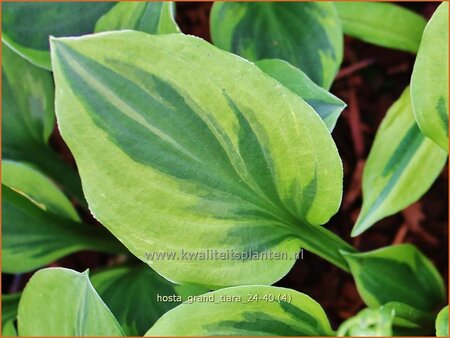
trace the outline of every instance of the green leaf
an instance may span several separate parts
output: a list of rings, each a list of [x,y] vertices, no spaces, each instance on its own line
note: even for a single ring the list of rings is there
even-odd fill
[[[434,266],[417,248],[409,244],[391,246],[364,253],[348,253],[342,252],[350,267],[351,272],[355,280],[358,291],[365,303],[372,308],[376,308],[391,302],[400,302],[420,310],[427,312],[433,311],[445,301],[445,292],[443,280]]]
[[[49,147],[47,143],[54,126],[54,86],[50,72],[40,69],[23,59],[3,44],[2,53],[2,158],[18,161],[32,163],[48,176],[60,183],[69,194],[74,197],[82,204],[84,200],[80,179],[74,169],[70,167],[53,151]]]
[[[342,23],[342,27],[345,34],[379,46],[417,53],[426,21],[423,17],[407,9],[391,3],[375,2],[334,2]]]
[[[380,307],[382,308],[392,310],[395,314],[392,327],[394,336],[415,336],[420,335],[429,336],[433,334],[433,330],[434,318],[432,313],[419,310],[418,309],[400,302],[390,302]]]
[[[252,285],[229,288],[220,290],[200,296],[175,308],[164,315],[156,323],[146,334],[146,336],[220,336],[224,335],[239,336],[324,336],[333,335],[330,325],[325,313],[319,304],[306,295],[289,289],[266,286],[256,286]]]
[[[449,329],[448,316],[449,308],[447,304],[441,311],[440,311],[436,319],[436,336],[441,337],[448,337],[449,335]]]
[[[16,324],[17,318],[17,312],[19,301],[22,293],[16,293],[14,294],[3,294],[1,299],[2,305],[2,336],[17,336]]]
[[[74,155],[80,172],[91,211],[135,256],[151,265],[158,273],[179,284],[190,283],[213,287],[258,283],[273,283],[289,271],[301,244],[346,269],[346,264],[337,249],[352,250],[349,245],[317,225],[325,223],[339,208],[342,190],[342,166],[335,146],[327,128],[315,111],[299,97],[262,72],[253,64],[237,56],[220,50],[198,38],[179,34],[157,35],[123,31],[77,38],[52,40],[52,57],[57,90],[57,118],[62,135]],[[266,253],[270,251],[284,254],[285,259],[242,259],[241,253]],[[198,256],[168,260],[147,257],[148,253],[179,254],[183,251]],[[238,259],[204,259],[208,250],[237,253]],[[235,81],[243,76],[247,81]]]
[[[49,268],[40,270],[34,274],[24,289],[18,310],[19,318],[18,328],[20,336],[122,336],[123,332],[115,318],[90,283],[87,271],[80,273],[69,269],[59,268]]]
[[[250,2],[215,2],[211,11],[211,36],[215,45],[225,50],[230,51],[253,61],[276,58],[287,61],[307,74],[309,78],[319,85],[327,89],[330,87],[342,61],[343,47],[343,36],[340,21],[335,8],[332,3],[324,3],[304,2],[300,3]]]
[[[131,29],[146,32],[152,34],[158,34],[179,33],[180,31],[174,19],[174,6],[173,2],[120,2],[99,19],[95,27],[96,32],[115,30]]]
[[[174,307],[180,304],[182,299],[188,295],[197,295],[209,291],[203,288],[192,286],[178,286],[169,282],[150,269],[147,265],[142,264],[135,266],[126,266],[109,269],[95,274],[91,277],[91,281],[94,287],[113,313],[122,327],[126,335],[131,336],[141,336],[165,313]]]
[[[423,134],[433,140],[448,152],[448,60],[449,56],[448,37],[448,2],[443,2],[438,8],[427,25],[423,35],[419,51],[414,66],[411,82],[411,93],[414,112],[417,122]]]
[[[17,273],[30,271],[49,263],[68,254],[81,250],[95,250],[114,253],[123,251],[121,246],[104,228],[98,228],[75,222],[69,219],[64,218],[45,210],[45,205],[38,204],[26,197],[2,184],[2,234],[3,238],[2,257],[2,271],[8,273]]]
[[[304,72],[285,61],[277,59],[269,59],[256,62],[256,65],[262,70],[288,88],[312,106],[326,124],[330,131],[332,131],[341,112],[347,106],[344,102],[326,90],[314,83]]]
[[[352,232],[352,236],[357,236],[369,228],[380,219],[398,212],[416,201],[427,191],[442,171],[447,159],[447,153],[430,140],[423,136],[416,123],[411,105],[410,92],[408,87],[388,111],[378,130],[363,172],[363,207]]]
[[[49,47],[49,36],[75,36],[92,33],[98,19],[116,4],[113,2],[101,2],[97,3],[81,2],[52,3],[48,2],[28,2],[20,3],[9,2],[2,5],[2,39],[7,45],[29,61],[40,67],[51,70]]]
[[[348,319],[341,324],[337,332],[337,336],[392,336],[393,332],[392,328],[394,319],[395,311],[383,307],[378,309],[370,309],[366,308],[362,310],[356,315]]]
[[[67,198],[52,181],[40,172],[31,166],[25,163],[6,160],[2,160],[2,183],[19,193],[26,196],[42,208],[60,216],[80,222],[80,219],[75,209]]]

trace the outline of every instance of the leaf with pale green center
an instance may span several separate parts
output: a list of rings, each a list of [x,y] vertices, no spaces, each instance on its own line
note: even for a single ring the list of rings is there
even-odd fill
[[[326,222],[339,208],[342,190],[342,166],[334,143],[325,125],[315,111],[295,94],[265,74],[253,64],[235,55],[220,50],[198,38],[179,34],[153,35],[130,31],[107,33],[79,38],[56,39],[52,41],[52,57],[57,90],[56,97],[57,116],[62,135],[74,155],[79,168],[91,212],[135,255],[168,279],[180,284],[189,283],[213,287],[258,283],[273,283],[288,272],[301,245],[344,268],[346,264],[337,250],[352,250],[350,246],[331,233],[318,226]],[[221,252],[251,253],[277,252],[285,254],[285,259],[207,259],[203,256],[168,260],[147,257],[149,253],[180,254],[182,250],[195,255],[210,250]]]
[[[352,236],[357,236],[369,228],[380,219],[393,214],[405,208],[419,199],[430,187],[442,171],[447,159],[447,154],[437,145],[422,134],[415,120],[412,108],[409,88],[407,88],[400,97],[388,111],[378,130],[363,172],[363,204],[360,214],[352,231]]]
[[[19,304],[18,315],[19,319],[18,330],[20,336],[122,336],[123,332],[114,316],[96,292],[89,280],[87,272],[80,273],[73,270],[61,268],[50,268],[40,270],[34,274],[25,287]]]
[[[417,53],[426,21],[423,17],[410,10],[391,3],[375,2],[334,2],[342,23],[342,27],[345,34],[379,46]]]
[[[76,221],[81,221],[75,209],[71,203],[67,198],[51,180],[36,169],[25,163],[6,160],[2,160],[2,183],[12,189],[26,196],[37,204],[42,206],[43,209],[66,218]]]
[[[281,2],[215,2],[212,8],[210,20],[212,40],[216,46],[244,57],[252,61],[275,58],[282,59],[299,68],[312,80],[317,84],[327,89],[330,87],[342,61],[343,47],[343,35],[339,18],[336,10],[332,3],[318,2],[285,3]]]
[[[418,54],[414,66],[411,82],[411,94],[414,113],[418,124],[423,134],[431,139],[448,152],[448,70],[449,49],[448,42],[448,32],[449,28],[448,23],[448,2],[443,2],[437,9],[427,25],[423,34]]]
[[[134,266],[126,266],[109,269],[93,274],[91,278],[92,284],[119,322],[126,335],[131,336],[141,336],[165,313],[181,303],[178,297],[183,300],[188,296],[198,295],[209,291],[204,288],[193,286],[187,286],[176,285],[164,279],[145,264],[141,264]],[[172,301],[165,301],[171,297]]]
[[[120,2],[99,19],[95,27],[95,32],[130,29],[146,32],[152,34],[158,34],[179,33],[180,31],[174,19],[174,2]]]
[[[17,331],[16,327],[17,319],[17,312],[19,301],[22,293],[16,293],[14,294],[4,294],[1,296],[2,308],[2,336],[17,336]]]
[[[377,308],[391,302],[400,302],[427,313],[433,311],[445,301],[445,290],[443,280],[434,266],[415,246],[407,244],[384,247],[370,252],[360,253],[342,253],[349,264],[351,272],[355,280],[358,291],[367,306],[371,308]]]
[[[65,218],[46,210],[44,205],[35,201],[13,190],[2,184],[2,235],[3,239],[2,254],[2,271],[8,273],[17,273],[31,271],[66,255],[81,250],[95,250],[112,253],[123,252],[122,245],[103,228],[97,228]]]
[[[41,171],[62,185],[65,191],[82,203],[84,199],[80,180],[74,169],[70,167],[53,151],[49,147],[47,143],[54,126],[54,87],[51,73],[34,66],[3,44],[2,51],[2,158],[34,164]]]
[[[319,304],[306,295],[293,290],[283,288],[267,286],[257,286],[251,285],[228,288],[202,295],[173,309],[162,316],[146,334],[146,336],[220,336],[224,335],[239,336],[329,336],[333,335],[327,316]]]
[[[448,337],[449,335],[449,331],[448,314],[449,310],[447,305],[440,311],[436,319],[435,330],[436,328],[436,336],[441,337]]]
[[[256,65],[262,70],[298,95],[309,104],[310,104],[323,120],[331,132],[332,131],[341,112],[347,106],[344,102],[326,90],[316,84],[303,72],[299,69],[291,65],[287,61],[276,59],[268,59],[256,62]]]
[[[365,308],[352,317],[343,322],[338,329],[337,336],[373,336],[371,337],[380,336],[392,336],[393,332],[392,328],[395,312],[389,309],[384,308],[376,309],[371,309]]]

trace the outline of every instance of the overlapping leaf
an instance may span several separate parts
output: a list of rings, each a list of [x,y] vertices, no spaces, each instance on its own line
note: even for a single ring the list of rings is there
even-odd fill
[[[425,18],[407,9],[394,4],[379,2],[364,2],[334,2],[342,23],[344,33],[370,43],[384,47],[417,53],[426,22]]]
[[[414,67],[411,82],[411,94],[414,112],[418,124],[423,134],[431,139],[448,152],[448,61],[449,57],[448,34],[448,2],[443,2],[438,8],[428,23],[421,40],[420,47]]]
[[[23,292],[18,311],[19,319],[18,328],[20,336],[122,336],[123,332],[114,316],[101,299],[91,284],[87,272],[81,273],[72,270],[61,268],[42,269],[35,273],[26,286]]]
[[[374,251],[362,253],[343,254],[349,264],[351,272],[355,280],[359,293],[366,304],[373,309],[391,302],[399,302],[425,312],[432,312],[445,301],[445,290],[443,280],[434,266],[417,248],[409,244],[403,244],[379,249]]]
[[[95,274],[91,277],[91,281],[94,287],[117,319],[126,335],[133,336],[141,336],[165,313],[181,303],[176,297],[180,296],[184,301],[186,296],[192,296],[207,292],[204,288],[192,286],[182,286],[173,284],[166,280],[150,269],[147,265],[142,264],[135,266],[124,266],[106,270]]]
[[[352,236],[357,236],[369,228],[376,222],[386,216],[396,213],[419,199],[430,187],[441,172],[447,160],[447,153],[430,140],[423,136],[416,123],[412,109],[409,88],[407,88],[402,95],[389,110],[378,130],[364,169],[363,178],[363,207],[352,232]]]
[[[332,131],[341,112],[347,106],[344,102],[313,82],[304,72],[285,61],[277,59],[269,59],[256,62],[256,65],[262,70],[298,95],[314,108],[314,109],[324,121],[330,131]]]
[[[212,39],[215,45],[225,50],[235,53],[253,61],[275,58],[282,59],[301,69],[317,84],[327,89],[330,87],[342,60],[343,46],[343,36],[340,21],[337,12],[332,3],[304,2],[299,3],[291,2],[215,2],[212,9],[210,18]]]
[[[448,305],[447,305],[440,311],[436,319],[436,336],[441,337],[448,337],[449,333],[448,312]]]
[[[21,293],[17,293],[13,294],[4,294],[1,296],[2,306],[2,336],[17,336],[17,331],[16,327],[17,315],[18,306],[21,295]]]
[[[154,326],[147,332],[145,336],[220,336],[224,335],[241,336],[322,336],[333,335],[329,322],[323,310],[319,304],[306,295],[289,289],[265,286],[241,286],[220,290],[200,296],[205,298],[199,298],[190,303],[185,303],[168,312],[158,320]]]
[[[272,283],[288,272],[302,243],[345,269],[346,263],[338,253],[337,248],[351,249],[340,239],[316,226],[326,222],[339,208],[342,189],[342,167],[337,151],[326,127],[312,108],[296,95],[266,75],[250,62],[214,47],[200,39],[177,34],[156,36],[135,32],[112,32],[97,36],[53,40],[52,56],[57,88],[57,114],[61,133],[75,156],[81,174],[90,208],[94,215],[141,260],[147,260],[147,253],[180,254],[182,250],[195,256],[170,259],[153,258],[146,261],[158,272],[174,282],[201,284],[214,287],[239,284]],[[277,260],[243,259],[241,253],[265,253],[271,251],[284,253],[286,259]],[[234,259],[208,259],[198,253],[236,251]]]
[[[174,19],[174,6],[173,2],[119,2],[117,5],[99,19],[95,27],[95,32],[115,30],[132,29],[154,34],[178,33],[180,31]]]
[[[22,192],[19,193],[2,184],[2,235],[3,239],[2,254],[2,272],[11,273],[26,272],[38,268],[70,253],[82,250],[94,250],[110,252],[121,252],[123,247],[104,229],[91,227],[60,216],[49,211],[49,207],[44,203],[49,200],[39,199],[33,200]],[[47,187],[43,193],[50,191]]]
[[[392,329],[395,312],[389,309],[384,308],[376,309],[371,309],[365,308],[354,316],[348,319],[341,324],[336,335],[341,336],[393,336],[393,331]]]
[[[47,175],[62,185],[66,191],[82,203],[84,199],[79,178],[76,172],[63,161],[59,157],[55,152],[50,149],[47,143],[54,126],[54,87],[50,72],[37,68],[3,45],[2,56],[2,158],[32,163]]]

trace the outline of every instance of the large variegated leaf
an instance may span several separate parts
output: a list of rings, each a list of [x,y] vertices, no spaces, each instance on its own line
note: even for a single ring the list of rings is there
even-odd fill
[[[36,65],[51,70],[49,48],[49,36],[73,36],[87,34],[93,32],[97,20],[114,6],[115,2],[60,2],[56,3],[48,2],[5,2],[2,7],[2,40],[18,53]]]
[[[429,312],[436,310],[445,300],[445,290],[443,280],[434,266],[414,245],[404,244],[379,249],[374,251],[362,253],[343,253],[349,264],[351,272],[355,280],[359,293],[366,304],[373,309],[391,302],[400,302],[422,311]]]
[[[31,166],[25,163],[6,160],[2,160],[2,183],[12,189],[26,196],[38,205],[40,205],[43,209],[63,217],[71,219],[75,221],[81,221],[74,207],[67,198],[52,181],[40,172]]]
[[[448,152],[448,71],[449,47],[448,32],[449,28],[448,23],[448,2],[443,2],[438,8],[428,23],[423,35],[416,61],[415,62],[411,82],[411,93],[415,117],[422,132]]]
[[[282,59],[301,69],[317,84],[327,89],[330,87],[342,61],[343,45],[343,36],[340,21],[337,12],[332,3],[300,2],[215,2],[211,12],[211,33],[214,44],[223,49],[235,53],[253,61],[275,58]]]
[[[440,311],[436,319],[435,327],[436,331],[436,336],[441,337],[448,337],[449,335],[449,329],[448,314],[449,310],[448,305],[447,305]]]
[[[376,222],[386,216],[391,215],[403,209],[419,199],[430,187],[442,171],[447,159],[447,153],[430,140],[424,137],[416,123],[412,109],[409,87],[389,110],[378,130],[363,173],[363,204],[361,212],[353,229],[352,236],[357,236],[369,228]]]
[[[302,243],[309,249],[345,268],[346,264],[338,252],[339,248],[351,249],[345,242],[318,226],[326,222],[339,208],[342,190],[342,167],[337,151],[326,127],[314,110],[300,98],[246,60],[218,49],[198,38],[176,34],[160,36],[129,31],[108,33],[80,38],[58,39],[52,41],[52,57],[57,88],[56,95],[57,115],[61,133],[75,156],[92,213],[140,259],[145,261],[167,278],[179,283],[191,283],[217,287],[228,285],[259,283],[272,283],[288,272]],[[284,253],[282,259],[243,259],[242,253],[261,253],[270,251]],[[235,258],[207,259],[206,252],[236,252]],[[176,259],[154,257],[155,253],[181,255]],[[182,252],[197,255],[187,258]]]
[[[81,250],[95,250],[114,253],[123,251],[122,247],[107,231],[73,221],[50,212],[42,200],[38,202],[23,194],[2,185],[2,271],[8,273],[17,273],[31,271],[66,255]]]
[[[2,158],[32,163],[47,175],[62,185],[65,191],[82,203],[84,199],[79,178],[76,172],[58,157],[56,153],[50,149],[47,143],[54,126],[54,87],[50,72],[35,67],[3,44],[2,51]]]
[[[240,336],[324,336],[333,335],[327,316],[319,304],[306,295],[289,289],[265,286],[242,286],[219,290],[203,295],[179,306],[165,314],[146,334],[146,336],[221,336],[225,335]]]
[[[8,336],[17,336],[17,331],[16,327],[17,321],[17,314],[18,306],[21,295],[21,293],[16,293],[12,294],[2,294],[1,299],[2,306],[1,310],[2,314],[2,330],[1,334],[3,337]]]
[[[379,2],[334,2],[342,23],[344,33],[370,43],[384,47],[417,53],[426,21],[423,17],[407,9],[394,4]]]
[[[126,266],[109,269],[92,275],[91,280],[92,284],[119,322],[126,335],[131,336],[141,336],[165,313],[174,307],[178,305],[189,296],[195,296],[209,291],[204,288],[193,286],[182,286],[171,283],[144,264],[134,266]]]
[[[256,62],[256,65],[265,72],[298,95],[314,108],[314,109],[319,115],[330,130],[332,131],[341,112],[347,106],[344,102],[326,90],[316,84],[303,72],[299,69],[291,65],[287,61],[276,59],[268,59]]]
[[[153,34],[179,33],[180,31],[174,19],[174,6],[173,2],[139,2],[120,2],[113,8],[99,19],[95,27],[95,32],[129,29],[137,30]]]
[[[41,270],[34,274],[24,289],[19,305],[18,314],[19,319],[18,328],[20,336],[122,336],[123,332],[114,316],[99,296],[91,284],[87,272],[81,273],[72,270],[61,268],[50,268]]]

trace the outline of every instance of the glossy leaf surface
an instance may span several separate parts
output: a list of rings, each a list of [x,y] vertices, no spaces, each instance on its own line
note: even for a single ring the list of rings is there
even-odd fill
[[[447,153],[429,139],[424,137],[416,123],[412,109],[409,88],[407,88],[402,95],[388,111],[378,130],[363,172],[363,207],[352,232],[352,236],[357,236],[369,228],[376,222],[405,208],[420,198],[431,186],[441,172],[447,160]]]
[[[40,270],[34,274],[24,289],[18,310],[19,320],[18,328],[20,336],[122,336],[123,332],[113,315],[99,296],[90,282],[87,272],[79,273],[73,270],[62,268],[51,268]]]
[[[327,89],[330,87],[342,61],[343,45],[343,36],[340,21],[335,8],[332,3],[322,2],[215,2],[212,9],[210,18],[212,40],[216,46],[244,57],[252,61],[275,58],[282,59],[301,69],[312,80],[317,84]]]
[[[437,9],[430,20],[424,32],[417,57],[414,66],[411,82],[411,93],[414,112],[417,122],[423,134],[431,139],[448,152],[448,60],[449,56],[448,35],[448,2],[443,2]]]
[[[325,125],[313,109],[297,96],[244,59],[218,49],[198,38],[176,34],[158,36],[135,32],[113,32],[97,36],[53,40],[52,56],[57,88],[57,116],[62,135],[75,156],[92,213],[140,259],[146,261],[158,272],[174,282],[200,284],[213,287],[256,283],[272,283],[288,272],[294,262],[293,257],[302,243],[339,265],[346,266],[336,247],[350,249],[346,243],[318,227],[329,219],[339,207],[342,190],[342,167],[336,148]],[[242,259],[241,253],[261,253],[270,251],[283,252],[287,259],[269,260]],[[223,252],[234,249],[240,259],[207,259],[197,256],[201,252],[205,255],[208,249]],[[174,259],[148,259],[147,253],[180,254],[187,251],[197,257]],[[235,82],[244,76],[247,82]]]
[[[220,336],[224,335],[241,336],[322,336],[333,335],[331,328],[325,313],[319,304],[306,295],[289,289],[266,286],[241,286],[220,290],[200,296],[195,302],[183,304],[168,312],[147,332],[145,336]]]

